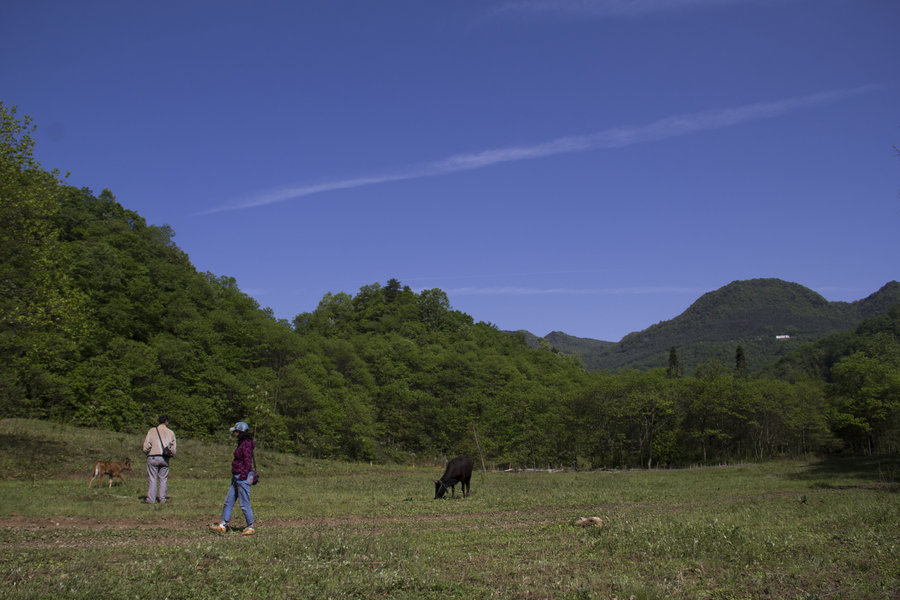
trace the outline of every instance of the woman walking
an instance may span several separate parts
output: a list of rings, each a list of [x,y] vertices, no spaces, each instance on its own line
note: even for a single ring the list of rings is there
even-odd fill
[[[223,533],[227,531],[235,502],[239,501],[240,507],[246,520],[247,526],[242,530],[242,535],[251,535],[255,533],[253,515],[250,502],[251,485],[255,482],[254,464],[253,455],[255,444],[246,422],[241,421],[236,423],[230,430],[237,439],[237,445],[232,463],[232,475],[231,484],[225,498],[222,515],[220,523],[209,526],[214,532]]]

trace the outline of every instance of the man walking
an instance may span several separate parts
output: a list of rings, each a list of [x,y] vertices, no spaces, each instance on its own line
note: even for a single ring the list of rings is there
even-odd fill
[[[157,500],[161,503],[166,503],[167,479],[169,468],[169,459],[176,454],[176,436],[168,427],[169,420],[165,414],[159,418],[159,425],[148,430],[142,448],[147,457],[148,492],[144,502],[148,504],[154,504]]]

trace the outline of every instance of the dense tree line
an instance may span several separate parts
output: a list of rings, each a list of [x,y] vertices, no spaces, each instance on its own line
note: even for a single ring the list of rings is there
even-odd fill
[[[734,350],[735,365],[710,362],[690,374],[681,373],[676,345],[669,350],[669,367],[609,374],[586,371],[578,360],[548,347],[529,348],[523,334],[512,335],[455,310],[440,288],[415,292],[395,279],[363,287],[355,294],[329,293],[316,308],[289,321],[279,320],[240,290],[235,279],[196,272],[166,226],[149,225],[105,190],[99,194],[67,185],[57,172],[44,172],[32,156],[31,123],[0,103],[0,411],[2,415],[44,418],[121,431],[141,431],[164,411],[183,435],[206,436],[239,419],[250,421],[264,446],[314,456],[361,460],[430,459],[462,452],[482,454],[488,463],[502,466],[645,467],[744,460],[824,451],[895,452],[900,448],[900,307],[866,322],[853,333],[809,348],[760,377],[749,372],[743,347]]]

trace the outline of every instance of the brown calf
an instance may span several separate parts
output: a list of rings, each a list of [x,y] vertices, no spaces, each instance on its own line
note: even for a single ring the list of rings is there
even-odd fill
[[[125,484],[125,479],[121,472],[126,471],[132,471],[131,462],[129,458],[125,458],[122,462],[112,461],[99,461],[95,464],[92,477],[88,486],[90,488],[94,480],[98,478],[98,486],[104,475],[109,475],[109,487],[111,488],[113,477],[119,477]]]

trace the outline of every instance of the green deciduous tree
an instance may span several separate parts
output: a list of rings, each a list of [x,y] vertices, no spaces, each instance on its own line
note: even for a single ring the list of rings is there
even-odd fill
[[[0,360],[4,364],[0,385],[0,407],[6,415],[47,416],[47,406],[59,403],[66,394],[62,380],[65,372],[76,358],[77,339],[87,331],[85,294],[73,285],[69,258],[54,219],[65,191],[56,174],[43,171],[33,156],[32,126],[30,117],[18,118],[16,106],[8,108],[0,102]]]
[[[858,352],[839,361],[831,371],[834,379],[833,400],[833,420],[836,433],[852,448],[870,454],[877,452],[895,452],[898,448],[898,428],[900,424],[900,361],[888,360],[883,357],[870,356],[863,352]]]

